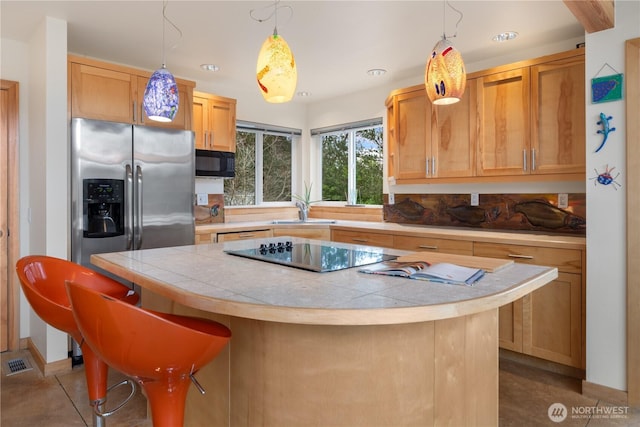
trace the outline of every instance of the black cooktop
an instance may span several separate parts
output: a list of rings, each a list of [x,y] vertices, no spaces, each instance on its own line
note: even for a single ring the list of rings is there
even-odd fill
[[[262,243],[258,248],[233,250],[224,250],[229,254],[303,269],[318,272],[327,272],[350,268],[395,259],[395,255],[382,254],[382,249],[378,250],[371,248],[346,248],[333,246],[329,244],[305,243],[294,243],[290,241],[279,241],[268,243]]]

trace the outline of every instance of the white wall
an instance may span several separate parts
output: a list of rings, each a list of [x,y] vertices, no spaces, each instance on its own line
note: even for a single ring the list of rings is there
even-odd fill
[[[20,255],[33,254],[46,254],[67,259],[69,234],[68,206],[67,191],[69,187],[67,175],[68,168],[67,107],[66,75],[67,37],[66,22],[53,18],[46,18],[36,30],[27,44],[2,39],[2,78],[19,82],[20,122],[19,146],[20,162],[20,228],[21,234]],[[67,335],[45,324],[31,309],[21,293],[20,338],[30,337],[47,363],[66,358],[68,349]]]
[[[626,209],[625,186],[625,100],[591,105],[591,89],[587,87],[586,123],[587,167],[587,216],[588,220],[587,235],[587,364],[586,381],[621,390],[626,390],[626,235],[625,213]],[[624,50],[624,40],[640,37],[640,1],[618,1],[615,8],[615,28],[586,36],[586,81],[590,82],[592,78],[615,74],[608,66],[599,74],[600,69],[606,64],[621,73],[625,71]],[[612,133],[603,149],[597,153],[593,153],[603,139],[596,131],[602,128],[596,124],[601,112],[614,117],[609,124],[617,130]],[[616,192],[613,184],[606,186],[594,184],[595,170],[602,174],[607,166],[615,168],[613,175],[620,173],[617,180],[623,187]]]

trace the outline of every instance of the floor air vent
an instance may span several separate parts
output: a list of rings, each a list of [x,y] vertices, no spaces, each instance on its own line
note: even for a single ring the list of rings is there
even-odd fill
[[[17,359],[6,360],[3,364],[3,370],[6,376],[11,376],[23,372],[27,371],[32,370],[32,368],[28,360],[21,358],[15,358]]]

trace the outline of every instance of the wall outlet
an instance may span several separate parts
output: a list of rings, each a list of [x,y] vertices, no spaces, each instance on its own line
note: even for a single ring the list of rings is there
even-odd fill
[[[562,194],[558,194],[558,208],[563,209],[569,208],[568,207],[568,194],[566,193],[560,193]]]
[[[470,201],[470,205],[473,206],[478,206],[479,204],[479,194],[477,193],[471,193]]]
[[[197,205],[208,205],[208,194],[206,193],[197,193]]]
[[[395,198],[394,193],[389,193],[388,198],[388,203],[391,205],[395,204]]]

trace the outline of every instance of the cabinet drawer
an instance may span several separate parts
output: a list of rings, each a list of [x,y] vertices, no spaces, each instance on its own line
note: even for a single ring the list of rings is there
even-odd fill
[[[455,240],[434,238],[394,235],[394,248],[398,249],[418,251],[430,251],[456,254],[467,255],[473,255],[473,242],[469,241]]]
[[[582,273],[582,260],[581,251],[576,249],[564,249],[501,244],[479,242],[475,242],[473,248],[473,256],[479,256],[506,259],[511,259],[517,262],[540,265],[557,267],[560,272],[575,273]]]
[[[195,243],[196,245],[201,244],[207,244],[214,243],[215,241],[215,233],[197,233],[195,236]]]
[[[249,239],[269,237],[272,237],[272,233],[270,229],[264,230],[257,230],[237,232],[221,233],[217,233],[217,243],[228,241],[240,240]]]
[[[389,234],[385,234],[356,231],[332,230],[331,235],[332,241],[355,244],[388,247],[393,247],[393,235]]]
[[[330,240],[330,232],[329,228],[273,228],[273,237],[288,236],[298,237],[311,239],[324,240]]]

